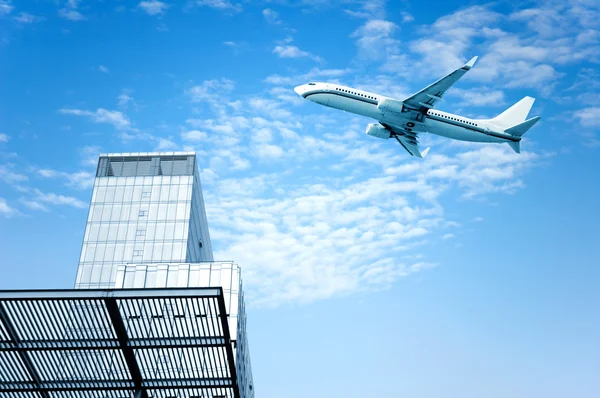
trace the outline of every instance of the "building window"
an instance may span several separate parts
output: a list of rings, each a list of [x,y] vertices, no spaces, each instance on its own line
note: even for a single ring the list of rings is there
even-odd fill
[[[199,242],[199,247],[202,248],[203,246],[202,242],[200,240]]]
[[[140,218],[141,217],[147,216],[148,212],[147,210],[140,210],[138,214],[139,214]]]
[[[141,197],[144,198],[150,198],[151,196],[151,192],[142,192]]]

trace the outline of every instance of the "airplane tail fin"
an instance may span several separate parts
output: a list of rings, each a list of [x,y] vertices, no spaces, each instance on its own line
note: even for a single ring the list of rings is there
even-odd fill
[[[530,110],[535,100],[534,98],[527,96],[494,118],[490,119],[490,122],[504,129],[517,125],[525,121]]]

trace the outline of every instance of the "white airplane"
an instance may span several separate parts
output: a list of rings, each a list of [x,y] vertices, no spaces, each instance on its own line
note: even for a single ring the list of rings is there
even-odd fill
[[[372,118],[378,121],[367,126],[366,134],[384,139],[395,138],[412,156],[425,157],[430,148],[420,151],[417,137],[421,133],[430,133],[461,141],[507,143],[515,152],[520,153],[520,139],[541,117],[526,119],[535,99],[527,96],[497,116],[491,119],[473,119],[433,109],[436,103],[441,100],[446,91],[464,75],[474,64],[478,57],[474,57],[464,65],[446,76],[404,100],[399,100],[333,83],[309,83],[295,87],[294,91],[303,97],[319,104]]]

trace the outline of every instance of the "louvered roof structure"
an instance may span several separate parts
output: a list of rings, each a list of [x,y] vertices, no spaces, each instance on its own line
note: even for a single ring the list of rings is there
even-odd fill
[[[73,290],[38,290],[0,291],[0,397],[21,398],[117,397],[122,398],[239,398],[233,350],[229,330],[223,291],[220,287],[196,288]]]

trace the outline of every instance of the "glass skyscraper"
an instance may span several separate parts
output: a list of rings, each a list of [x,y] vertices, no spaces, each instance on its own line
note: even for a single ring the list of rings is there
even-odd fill
[[[153,152],[149,153],[116,153],[100,155],[98,163],[75,284],[75,289],[152,288],[181,287],[221,287],[224,295],[230,334],[235,343],[234,351],[240,398],[253,398],[252,373],[246,328],[246,316],[240,269],[237,264],[230,262],[214,262],[201,186],[194,152]],[[217,374],[223,363],[213,363],[207,371]],[[127,320],[127,327],[134,327],[135,320]]]
[[[199,175],[196,169],[196,158],[193,152],[137,153],[102,154],[99,159],[75,285],[76,288],[112,288],[115,283],[118,264],[147,263],[211,262],[213,258]]]

